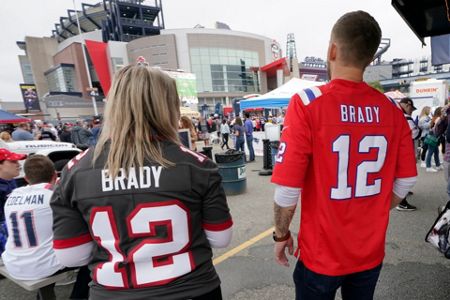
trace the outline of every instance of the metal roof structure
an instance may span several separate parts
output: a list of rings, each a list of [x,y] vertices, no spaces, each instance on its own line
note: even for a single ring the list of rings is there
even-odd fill
[[[392,5],[424,45],[425,45],[424,38],[434,36],[448,34],[450,33],[450,13],[449,0],[392,0]]]
[[[150,1],[146,0],[104,0],[94,5],[85,3],[81,4],[81,10],[67,9],[67,15],[59,17],[59,22],[55,23],[52,32],[52,37],[56,38],[59,42],[84,32],[88,32],[96,30],[102,30],[104,41],[112,40],[121,41],[129,41],[144,36],[159,34],[161,29],[164,29],[164,23],[161,0]],[[80,22],[79,31],[77,20]]]

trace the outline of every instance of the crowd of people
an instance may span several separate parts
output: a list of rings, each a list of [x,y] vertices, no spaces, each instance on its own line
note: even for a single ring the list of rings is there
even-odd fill
[[[249,112],[243,112],[242,117],[233,115],[226,117],[215,114],[211,114],[207,119],[201,116],[197,118],[196,117],[190,118],[186,116],[182,116],[180,120],[179,129],[189,129],[192,145],[191,149],[197,151],[198,149],[196,142],[202,142],[205,146],[209,146],[214,143],[219,144],[222,150],[227,149],[233,149],[244,152],[246,146],[250,155],[247,162],[251,162],[255,161],[255,156],[253,146],[253,131],[265,131],[265,123],[280,125],[282,126],[284,121],[284,112],[278,113],[276,117],[269,115],[267,119],[261,115],[253,115]]]
[[[205,145],[219,138],[221,148],[228,148],[231,135],[235,149],[243,151],[245,143],[249,151],[248,163],[255,160],[252,144],[254,130],[263,130],[268,121],[284,125],[272,178],[274,185],[274,261],[283,266],[289,266],[288,254],[294,255],[294,240],[289,228],[298,204],[302,204],[294,273],[296,299],[334,299],[339,288],[344,300],[372,299],[382,267],[390,208],[408,205],[406,198],[417,180],[416,157],[412,141],[421,139],[426,171],[441,169],[438,153],[439,138],[445,131],[447,109],[435,109],[433,116],[425,107],[416,125],[410,114],[416,109],[412,100],[406,97],[398,104],[363,82],[363,72],[372,60],[381,40],[381,30],[376,20],[366,12],[358,11],[345,14],[333,25],[328,51],[329,83],[293,96],[286,113],[267,120],[245,113],[230,120],[214,116],[194,120],[180,116],[180,103],[174,79],[143,62],[122,68],[116,73],[109,92],[103,122],[88,128],[81,122],[59,128],[43,123],[31,129],[28,124],[21,124],[12,134],[12,140],[43,139],[69,141],[86,150],[71,160],[64,169],[58,183],[51,163],[46,157],[21,155],[0,148],[0,186],[2,207],[0,218],[0,232],[8,235],[2,257],[12,277],[38,279],[73,267],[90,268],[91,274],[80,272],[77,282],[82,293],[72,294],[72,298],[107,299],[222,300],[221,283],[212,261],[212,248],[227,247],[231,241],[233,222],[216,164],[196,151],[195,141],[204,141]],[[19,171],[19,161],[25,159],[25,178],[30,185],[17,190],[13,180]],[[191,150],[180,143],[179,128],[187,128],[194,142]],[[447,142],[445,161],[449,162],[450,146]],[[430,165],[434,154],[435,168]]]
[[[102,124],[100,118],[93,118],[92,120],[88,121],[79,120],[73,123],[58,123],[56,126],[48,122],[37,121],[30,123],[19,123],[16,127],[9,130],[5,130],[0,133],[0,139],[6,142],[21,141],[43,140],[73,143],[83,150],[87,149],[90,146],[94,146],[97,142]]]

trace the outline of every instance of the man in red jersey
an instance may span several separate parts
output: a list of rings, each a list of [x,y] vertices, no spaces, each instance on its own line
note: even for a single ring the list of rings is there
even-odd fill
[[[337,290],[340,286],[343,299],[372,299],[384,256],[384,247],[390,209],[396,206],[406,195],[415,183],[417,175],[414,153],[410,138],[411,131],[397,104],[363,82],[364,70],[371,62],[381,40],[381,30],[375,19],[366,12],[356,11],[344,15],[337,21],[332,30],[328,51],[328,67],[331,81],[325,85],[304,90],[293,96],[288,107],[272,182],[277,184],[274,197],[275,230],[274,235],[275,245],[274,250],[277,263],[288,266],[288,260],[285,253],[293,254],[293,241],[289,228],[301,192],[301,220],[296,255],[298,259],[294,274],[296,289],[296,299],[334,299]]]

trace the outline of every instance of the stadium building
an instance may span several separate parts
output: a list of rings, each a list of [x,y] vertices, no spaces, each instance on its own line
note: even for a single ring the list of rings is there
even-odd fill
[[[210,29],[199,26],[189,29],[165,29],[161,1],[123,0],[106,0],[95,5],[81,4],[81,11],[67,9],[67,16],[61,17],[53,30],[51,37],[28,37],[16,43],[25,53],[19,56],[23,77],[22,91],[24,95],[34,88],[39,100],[40,109],[50,115],[50,119],[93,115],[93,96],[99,113],[102,112],[104,97],[110,85],[113,74],[120,68],[143,58],[152,66],[158,66],[165,70],[171,70],[191,79],[195,77],[194,88],[197,98],[189,103],[191,107],[211,113],[225,105],[231,105],[231,99],[249,94],[267,92],[270,76],[260,70],[260,66],[266,65],[282,57],[279,45],[272,39],[259,35],[231,30],[226,24],[217,22],[215,28]],[[37,108],[30,105],[27,109],[31,112]],[[25,105],[32,101],[24,96]]]

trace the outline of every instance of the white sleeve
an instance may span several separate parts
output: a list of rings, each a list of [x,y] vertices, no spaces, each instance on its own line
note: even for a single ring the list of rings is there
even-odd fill
[[[94,242],[93,241],[86,243],[77,246],[68,248],[60,249],[53,248],[58,261],[63,265],[67,267],[72,267],[83,266],[87,265],[90,261],[92,257],[93,253]]]
[[[399,178],[395,179],[393,189],[394,194],[398,196],[398,197],[402,199],[406,197],[408,193],[414,186],[417,181],[417,176],[413,177],[403,178]]]
[[[289,207],[293,206],[297,204],[301,193],[301,189],[299,188],[294,188],[280,185],[276,185],[274,196],[274,199],[275,203],[281,207]]]
[[[228,246],[230,244],[232,236],[232,227],[229,228],[221,231],[218,231],[204,230],[211,247],[216,248],[224,248]]]

